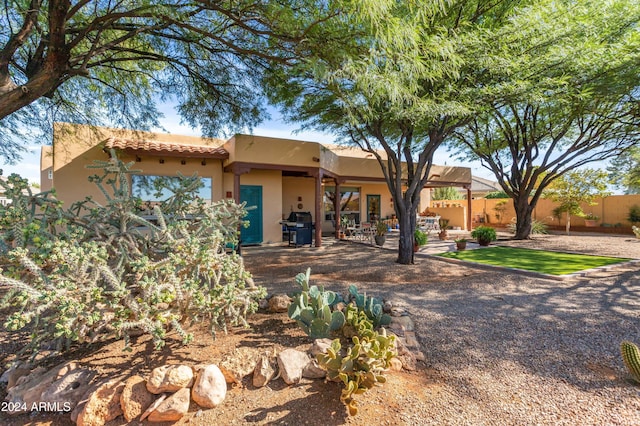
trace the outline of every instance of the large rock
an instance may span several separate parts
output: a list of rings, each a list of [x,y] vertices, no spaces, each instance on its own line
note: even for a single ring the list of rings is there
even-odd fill
[[[286,349],[279,353],[277,357],[278,366],[282,377],[285,382],[290,385],[293,384],[298,383],[302,377],[302,372],[309,362],[309,356],[304,352],[293,349]]]
[[[161,394],[145,411],[141,416],[140,419],[141,422],[145,420],[155,409],[159,407],[162,402],[167,398],[167,394]]]
[[[27,411],[33,411],[32,407],[42,404],[46,406],[47,402],[52,403],[48,406],[55,411],[71,411],[89,388],[89,383],[93,378],[95,373],[88,369],[80,368],[77,362],[68,362],[49,369],[37,368],[27,375],[19,378],[14,386],[8,390],[5,401],[12,403],[7,406],[15,409],[9,414],[16,414]]]
[[[154,394],[159,394],[165,392],[174,392],[182,388],[190,387],[193,383],[193,371],[191,367],[184,365],[167,365],[153,369],[151,374],[146,384],[147,390]]]
[[[120,404],[124,417],[127,422],[130,422],[140,416],[151,404],[156,396],[147,390],[145,380],[139,376],[135,375],[130,377],[124,382],[124,386],[120,398]]]
[[[287,312],[290,304],[291,304],[291,300],[289,296],[285,294],[276,294],[271,297],[268,301],[268,307],[270,312],[276,313]]]
[[[272,364],[271,359],[268,355],[262,355],[255,367],[253,374],[252,382],[255,387],[262,387],[266,385],[275,375],[275,370]]]
[[[320,367],[318,363],[315,359],[311,359],[308,363],[304,368],[301,375],[305,378],[314,379],[322,379],[326,377],[326,370]]]
[[[241,384],[243,378],[252,373],[260,357],[260,353],[258,349],[246,347],[241,347],[236,349],[233,355],[220,362],[219,367],[226,379],[228,383],[232,383]]]
[[[78,406],[76,422],[77,426],[101,426],[117,417],[123,413],[120,404],[120,397],[124,388],[124,383],[119,379],[113,379],[97,385],[95,391],[91,392],[87,399]]]
[[[190,398],[190,390],[187,388],[181,388],[165,400],[148,416],[147,420],[150,422],[155,422],[176,421],[182,418],[189,410]]]
[[[309,350],[310,355],[315,359],[316,355],[326,353],[328,348],[331,347],[332,339],[326,338],[320,339],[315,339],[312,345]]]
[[[227,387],[227,383],[225,377],[217,365],[207,365],[204,369],[200,370],[192,390],[192,399],[200,406],[204,408],[212,408],[217,406],[222,403],[226,395]]]

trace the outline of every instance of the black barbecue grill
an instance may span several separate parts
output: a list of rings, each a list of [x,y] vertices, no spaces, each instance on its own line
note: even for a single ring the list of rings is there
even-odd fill
[[[288,235],[288,244],[297,247],[308,244],[311,246],[314,226],[312,220],[311,212],[291,212],[287,220],[282,223],[285,228]]]

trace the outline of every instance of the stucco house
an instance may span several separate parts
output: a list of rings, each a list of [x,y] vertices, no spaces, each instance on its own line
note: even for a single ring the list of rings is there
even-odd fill
[[[77,125],[55,123],[52,146],[43,147],[41,158],[41,186],[43,191],[55,187],[59,199],[67,205],[91,195],[97,200],[103,199],[101,193],[87,178],[95,172],[85,167],[94,161],[108,159],[113,148],[124,161],[135,161],[139,175],[132,175],[131,186],[134,194],[150,201],[153,194],[147,194],[139,181],[157,176],[198,175],[204,183],[200,196],[205,199],[214,201],[231,198],[255,207],[249,213],[250,228],[241,230],[244,244],[256,244],[282,241],[282,221],[292,212],[310,212],[315,225],[314,242],[317,247],[322,244],[322,233],[329,234],[336,231],[335,209],[357,222],[367,222],[394,215],[392,200],[379,165],[371,155],[357,149],[324,145],[320,143],[238,134],[228,140]],[[462,167],[432,166],[431,177],[421,195],[421,212],[429,205],[429,188],[437,186],[454,186],[471,190],[471,169]],[[470,205],[460,225],[467,230],[470,226]]]

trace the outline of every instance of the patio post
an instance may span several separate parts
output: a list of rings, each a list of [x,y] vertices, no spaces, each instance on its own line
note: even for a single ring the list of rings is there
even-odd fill
[[[466,188],[467,192],[467,216],[466,225],[467,231],[470,231],[472,226],[472,194],[471,189],[472,188],[468,187]]]
[[[323,176],[322,170],[321,172],[320,169],[315,177],[315,247],[321,247],[322,243],[322,223],[323,221],[321,205],[322,207],[322,189],[321,185]]]
[[[335,238],[340,239],[341,220],[340,211],[340,181],[337,179],[335,179],[335,193],[334,200],[335,232]]]

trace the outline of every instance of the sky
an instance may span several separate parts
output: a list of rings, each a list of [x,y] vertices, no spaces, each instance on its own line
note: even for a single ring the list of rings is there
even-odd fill
[[[299,126],[285,123],[275,108],[270,110],[271,119],[267,120],[253,130],[253,135],[281,138],[285,138],[330,144],[334,143],[334,136],[320,132],[306,130],[297,133]],[[0,164],[0,167],[3,171],[2,175],[7,176],[12,173],[16,173],[34,183],[40,183],[40,145],[31,145],[27,147],[29,152],[24,154],[21,161],[14,165]],[[181,118],[171,104],[164,104],[159,106],[164,116],[160,121],[165,130],[170,133],[178,135],[200,135],[200,131],[182,123]],[[434,164],[439,165],[452,165],[470,167],[474,176],[478,176],[495,181],[494,175],[489,171],[481,166],[479,162],[465,162],[456,160],[444,148],[435,153]]]

